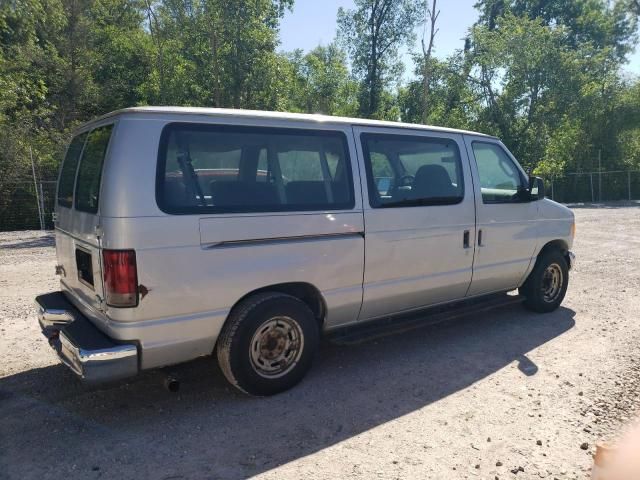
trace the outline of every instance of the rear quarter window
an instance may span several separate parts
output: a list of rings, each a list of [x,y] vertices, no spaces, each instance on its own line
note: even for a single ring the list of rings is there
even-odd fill
[[[75,197],[75,209],[90,213],[97,213],[98,209],[100,185],[104,160],[113,128],[113,124],[97,128],[89,133],[83,153],[78,172],[76,184]]]
[[[162,211],[174,214],[205,213],[230,213],[351,209],[354,205],[354,194],[346,138],[343,132],[306,129],[172,123],[164,128],[160,145],[156,197]]]
[[[59,176],[57,200],[59,205],[70,208],[73,203],[73,196],[74,184],[78,163],[88,134],[84,133],[75,137],[71,142],[66,153]]]

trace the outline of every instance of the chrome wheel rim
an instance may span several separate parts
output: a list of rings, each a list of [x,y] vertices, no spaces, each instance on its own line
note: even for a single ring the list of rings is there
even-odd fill
[[[562,270],[558,264],[552,262],[545,270],[543,274],[542,285],[542,292],[543,300],[548,303],[554,302],[559,296],[562,290],[563,282],[563,274]]]
[[[287,374],[293,369],[300,359],[304,345],[304,338],[299,324],[290,317],[278,316],[270,319],[263,323],[255,332],[250,342],[250,359],[253,370],[259,375],[266,378],[277,378]]]

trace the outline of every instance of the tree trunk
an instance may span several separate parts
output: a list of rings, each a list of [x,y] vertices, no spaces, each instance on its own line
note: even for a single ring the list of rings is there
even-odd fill
[[[209,10],[210,22],[210,29],[209,38],[212,61],[213,90],[212,95],[214,107],[221,107],[221,90],[220,67],[220,62],[218,49],[219,41],[219,35],[217,18],[218,12]]]
[[[423,61],[423,105],[422,120],[423,124],[427,124],[429,115],[429,101],[431,74],[431,62],[433,43],[438,30],[435,27],[439,13],[436,9],[437,0],[433,0],[431,8],[427,7],[425,22],[429,21],[429,38],[428,45],[425,49],[425,41],[424,34],[422,39]]]
[[[376,14],[377,16],[378,3],[374,1],[370,16],[371,51],[370,53],[368,79],[368,104],[364,113],[366,117],[370,117],[376,112],[378,107],[377,103],[378,91],[378,64],[377,51],[378,35]]]
[[[159,34],[159,23],[150,0],[147,0],[146,4],[147,10],[147,16],[149,23],[149,30],[152,40],[155,44],[157,49],[157,61],[156,68],[158,69],[159,81],[159,96],[161,105],[166,105],[166,80],[164,61],[163,43]]]

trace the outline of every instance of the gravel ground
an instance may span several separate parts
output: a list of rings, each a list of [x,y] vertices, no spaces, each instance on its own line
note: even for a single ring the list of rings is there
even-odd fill
[[[515,306],[349,348],[324,344],[310,375],[294,390],[266,399],[247,398],[227,387],[213,359],[202,359],[173,369],[183,382],[179,393],[170,393],[162,387],[163,372],[147,372],[127,382],[99,389],[85,389],[60,365],[39,331],[32,304],[34,295],[55,289],[53,237],[35,232],[0,233],[0,479],[96,478],[227,479],[255,476],[265,479],[381,478],[587,479],[595,441],[613,436],[634,417],[640,391],[640,302],[636,297],[640,284],[640,207],[614,208],[576,208],[578,268],[572,272],[568,295],[561,309],[549,315],[535,315]]]

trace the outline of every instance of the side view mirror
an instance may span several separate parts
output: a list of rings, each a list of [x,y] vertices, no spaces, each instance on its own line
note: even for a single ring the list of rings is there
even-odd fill
[[[531,201],[541,200],[541,199],[545,198],[545,188],[544,181],[541,177],[529,176],[529,185],[528,189],[530,196]]]

